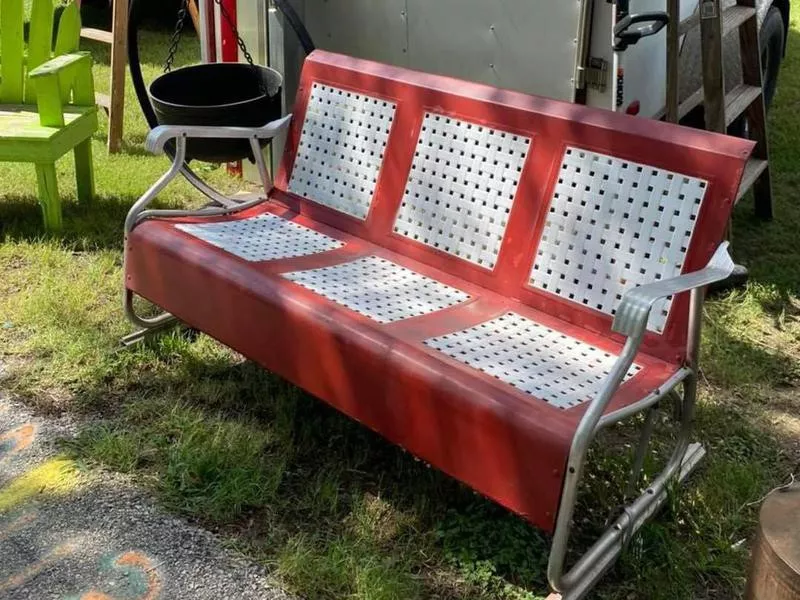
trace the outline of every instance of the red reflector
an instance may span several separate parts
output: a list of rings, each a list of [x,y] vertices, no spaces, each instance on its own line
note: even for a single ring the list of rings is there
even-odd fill
[[[629,104],[625,111],[626,114],[635,116],[639,114],[641,108],[640,101],[636,100]]]

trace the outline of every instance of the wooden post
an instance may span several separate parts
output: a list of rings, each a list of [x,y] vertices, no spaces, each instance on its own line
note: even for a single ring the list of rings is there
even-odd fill
[[[701,0],[700,7],[700,20],[701,28],[703,79],[705,103],[706,130],[722,133],[726,132],[725,101],[725,90],[723,74],[722,21],[720,13],[720,0]]]
[[[667,9],[670,20],[668,25],[667,38],[667,83],[666,116],[668,122],[677,123],[679,119],[679,65],[680,25],[681,21],[680,8],[680,0],[668,0]]]
[[[751,139],[758,142],[753,153],[753,158],[763,162],[763,170],[753,185],[756,214],[760,217],[768,220],[773,218],[773,200],[771,176],[769,166],[769,145],[767,127],[767,116],[764,96],[762,92],[759,98],[752,102],[745,112]],[[759,40],[759,25],[756,18],[752,18],[742,24],[739,30],[740,45],[742,57],[743,84],[763,90],[761,56]],[[740,4],[756,9],[756,4],[755,0],[743,0]]]
[[[125,70],[127,62],[128,6],[129,0],[113,0],[111,4],[113,13],[112,18],[112,31],[89,28],[84,28],[80,31],[82,37],[111,45],[111,60],[110,95],[96,94],[96,103],[107,110],[109,118],[108,149],[110,153],[119,152],[123,133],[125,89]],[[73,0],[76,5],[80,10],[81,0]]]
[[[201,34],[201,30],[200,17],[198,6],[195,0],[188,0],[188,9],[196,32],[199,36]]]
[[[108,149],[111,154],[119,151],[123,133],[125,94],[125,83],[127,59],[128,13],[128,0],[113,0],[113,25],[112,32],[113,38],[111,52],[111,96],[109,106],[109,122]]]

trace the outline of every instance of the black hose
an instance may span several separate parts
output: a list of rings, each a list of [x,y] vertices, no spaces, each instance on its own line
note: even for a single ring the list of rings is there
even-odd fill
[[[139,49],[139,43],[138,34],[141,18],[141,14],[138,0],[131,0],[129,8],[128,41],[128,60],[133,84],[137,97],[145,118],[150,128],[155,128],[158,124],[157,118],[149,97],[149,93],[145,84],[141,68]]]
[[[294,31],[307,56],[311,54],[316,48],[310,35],[304,24],[295,10],[288,0],[274,0],[274,4],[281,12]]]

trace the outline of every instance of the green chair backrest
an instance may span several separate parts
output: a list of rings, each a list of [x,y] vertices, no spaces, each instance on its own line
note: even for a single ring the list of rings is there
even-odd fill
[[[23,103],[33,103],[36,99],[34,86],[27,84],[27,73],[55,56],[59,56],[77,51],[79,47],[81,26],[79,8],[72,2],[64,10],[60,18],[58,33],[53,47],[54,9],[52,0],[33,0],[31,12],[27,51],[24,36],[24,0],[0,0],[0,103],[14,104]]]

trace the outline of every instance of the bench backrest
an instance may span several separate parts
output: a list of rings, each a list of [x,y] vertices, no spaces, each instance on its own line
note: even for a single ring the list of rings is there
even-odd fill
[[[615,307],[630,287],[703,268],[722,239],[752,142],[436,76],[318,51],[306,59],[295,107],[295,117],[276,184],[277,195],[296,210],[335,227],[592,330],[609,335]],[[667,300],[654,310],[646,343],[650,352],[671,361],[681,361],[685,353],[688,299]]]
[[[54,42],[54,8],[52,0],[33,0],[31,7],[29,32],[26,53],[24,0],[0,0],[0,103],[12,104],[33,103],[36,99],[34,86],[27,84],[27,73],[54,57],[77,51],[79,47],[80,35],[80,16],[78,7],[73,2],[66,6],[60,16],[58,31]]]

